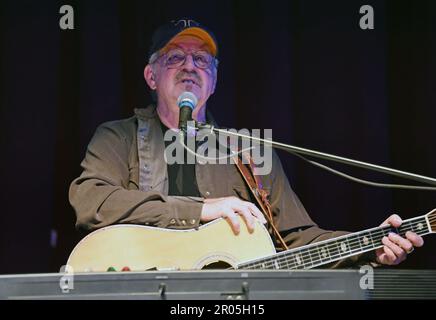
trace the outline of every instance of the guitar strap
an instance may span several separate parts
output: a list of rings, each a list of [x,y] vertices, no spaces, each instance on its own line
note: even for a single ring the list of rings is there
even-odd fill
[[[248,166],[244,165],[241,160],[239,156],[232,157],[235,164],[248,186],[250,190],[257,202],[268,223],[269,227],[269,231],[278,241],[285,251],[288,247],[274,224],[272,212],[271,205],[268,199],[269,195],[267,191],[263,189],[263,185],[259,179],[254,173],[254,165],[253,161],[251,157],[248,153],[243,152],[242,155],[248,161]]]

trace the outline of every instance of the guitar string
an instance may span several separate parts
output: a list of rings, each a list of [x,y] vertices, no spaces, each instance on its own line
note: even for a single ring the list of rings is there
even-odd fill
[[[324,261],[320,256],[320,252],[316,253],[312,252],[314,248],[301,249],[302,253],[298,253],[299,250],[296,250],[292,253],[293,255],[298,254],[303,260],[307,260],[308,256],[311,260],[311,264],[316,265],[320,263],[323,264],[329,263]],[[252,266],[269,264],[273,265],[272,262],[274,260],[280,263],[285,260],[287,265],[289,266],[289,252],[283,252],[287,254],[283,257],[273,259],[270,257],[261,259],[250,263],[246,263],[246,266],[254,265]],[[354,250],[362,251],[362,248],[357,248],[355,249],[348,250],[348,254],[340,254],[340,250],[336,251],[339,252],[334,254],[333,255],[329,253],[330,260],[334,261],[335,259],[339,259],[343,257],[353,253]],[[297,267],[303,264],[303,265],[308,264],[303,262],[301,264],[295,263],[290,263],[294,266]],[[407,232],[414,229],[411,225],[412,229],[403,228],[402,232],[403,231]],[[368,246],[363,250],[370,249],[376,249],[372,243],[372,247]],[[337,240],[331,240],[337,243],[333,246],[338,248],[338,244]],[[418,231],[418,233],[426,233],[426,229],[422,231]],[[316,256],[315,259],[312,258],[314,253]],[[376,247],[382,246],[381,244]],[[377,239],[378,243],[380,239]],[[245,264],[241,264],[241,268],[242,266]]]
[[[277,265],[272,261],[277,261],[279,264],[285,261],[288,268],[291,267],[291,269],[297,269],[301,266],[305,268],[308,268],[307,264],[311,264],[310,268],[312,267],[329,263],[340,259],[353,254],[353,250],[349,250],[347,254],[343,254],[341,255],[338,249],[338,253],[332,254],[329,253],[329,261],[327,262],[321,258],[318,250],[318,254],[314,253],[320,258],[313,259],[311,254],[312,252],[304,252],[298,253],[298,250],[292,253],[293,256],[298,255],[301,257],[301,263],[290,262],[289,251],[285,256],[277,258],[264,258],[257,261],[243,264],[240,265],[241,268],[255,268],[259,266],[265,268],[265,264],[268,269],[268,265],[272,267],[275,265],[277,269]],[[369,249],[374,250],[383,245],[381,244],[376,247],[373,246],[369,246],[364,250]],[[312,263],[305,263],[308,256]],[[363,250],[359,249],[358,252]],[[285,267],[280,269],[286,269]],[[308,249],[302,249],[305,250],[310,250]]]
[[[340,242],[334,240],[332,241],[337,242],[332,246],[336,248],[337,253],[331,254],[331,249],[332,245],[329,245],[329,249],[326,244],[323,248],[327,248],[329,251],[329,258],[322,259],[320,254],[319,247],[315,253],[314,248],[309,248],[301,249],[302,252],[298,253],[299,250],[295,250],[292,254],[293,256],[297,255],[302,258],[299,260],[303,262],[299,263],[291,262],[293,266],[297,267],[302,265],[306,268],[306,264],[310,264],[314,266],[320,264],[326,264],[325,260],[327,259],[331,262],[341,258],[360,251],[368,249],[376,249],[381,246],[381,244],[374,247],[374,243],[370,246],[366,246],[366,248],[362,248],[359,244],[359,248],[356,247],[349,250],[348,249],[346,254],[341,254],[341,250],[337,250]],[[286,252],[286,255],[283,255],[283,257],[274,258],[265,258],[255,262],[249,263],[256,265],[263,265],[261,266],[269,265],[273,266],[275,261],[278,263],[285,261],[289,267],[289,262],[292,257],[290,257],[291,252]],[[378,243],[380,239],[376,239]],[[357,252],[352,252],[356,250]],[[310,263],[308,263],[310,258]],[[404,230],[407,232],[408,230]]]
[[[312,265],[315,265],[319,263],[323,263],[323,259],[321,258],[319,249],[322,248],[329,250],[329,255],[330,259],[337,259],[347,255],[347,254],[341,254],[339,248],[341,240],[333,240],[332,238],[331,243],[327,243],[323,246],[321,245],[314,245],[314,247],[297,250],[291,253],[286,251],[279,253],[277,258],[269,257],[260,259],[256,261],[241,264],[241,267],[245,265],[247,266],[252,265],[262,265],[269,264],[273,265],[275,260],[279,263],[285,261],[288,266],[290,258],[289,255],[299,255],[303,261],[310,260]],[[417,217],[404,221],[402,226],[395,228],[391,226],[386,226],[380,227],[372,232],[365,230],[352,235],[351,234],[349,239],[345,238],[343,242],[348,242],[349,251],[347,250],[348,254],[353,252],[354,251],[360,251],[368,249],[376,249],[374,246],[375,242],[380,243],[382,238],[385,236],[385,232],[389,230],[396,229],[402,234],[408,231],[413,231],[414,227],[412,224],[413,222],[416,227],[421,221],[418,220],[425,220],[425,217]],[[372,245],[366,245],[362,247],[362,234],[368,233],[372,240]],[[339,250],[334,255],[330,254],[333,248]],[[307,263],[302,262],[301,264],[291,263],[297,266]],[[316,252],[313,248],[318,247]],[[427,230],[422,230],[424,234]],[[434,218],[430,218],[432,222]]]
[[[394,229],[398,230],[400,234],[404,234],[408,231],[415,231],[412,229],[418,229],[415,226],[422,222],[425,222],[425,216],[405,220],[400,228],[395,228],[391,226],[386,226],[380,227],[376,230],[372,231],[365,230],[352,234],[347,241],[350,248],[349,253],[353,253],[353,251],[360,251],[370,249],[376,249],[383,245],[378,245],[374,248],[374,242],[379,243],[385,234],[385,231]],[[314,244],[313,248],[298,249],[294,250],[294,254],[301,250],[302,252],[298,253],[302,258],[307,260],[308,256],[311,260],[313,265],[323,261],[323,259],[316,257],[316,262],[313,263],[312,255],[319,256],[319,248],[316,253],[313,249],[316,247],[322,247],[322,245]],[[337,248],[341,241],[332,239],[323,248],[329,249],[329,256],[335,259],[343,257],[340,253],[339,249],[337,254],[331,255],[330,251],[332,247]],[[369,233],[373,241],[372,248],[368,245],[363,249],[361,245],[361,236],[366,233]],[[271,263],[266,260],[282,260],[284,259],[279,257],[274,259],[270,257],[260,259],[260,261],[266,261],[266,263]],[[284,255],[285,261],[288,257],[290,251],[284,251],[277,255]],[[420,234],[424,234],[428,231],[425,229],[421,230],[415,230],[416,233]],[[436,216],[430,216],[429,220],[431,224],[436,220]],[[358,248],[355,243],[360,243]]]
[[[324,246],[317,244],[310,248],[292,250],[294,252],[285,251],[278,254],[278,258],[271,257],[261,258],[251,262],[243,263],[239,266],[249,268],[267,264],[274,265],[276,260],[278,264],[285,260],[287,265],[291,264],[295,268],[301,265],[305,266],[304,260],[310,259],[312,266],[322,265],[339,260],[343,257],[353,253],[354,250],[357,250],[356,254],[360,251],[364,251],[368,249],[374,250],[384,245],[380,241],[385,235],[385,231],[394,229],[398,230],[399,234],[404,234],[415,229],[415,233],[420,235],[428,233],[428,229],[419,230],[418,225],[423,222],[426,224],[426,216],[421,216],[406,220],[405,220],[399,228],[388,226],[379,227],[373,231],[364,230],[350,235],[349,239],[345,238],[349,245],[350,249],[347,254],[341,255],[339,250],[334,255],[330,254],[330,250],[333,246],[337,250],[341,240],[331,240]],[[361,236],[367,232],[372,239],[372,245],[367,245],[362,248],[361,244]],[[319,249],[320,247],[329,249],[329,262],[325,262],[321,257]],[[291,258],[290,255],[299,255],[302,259],[304,261],[300,264],[293,262],[289,263]],[[433,214],[427,217],[431,225],[436,221],[436,215]],[[316,254],[314,248],[318,246]],[[355,243],[360,243],[358,248]],[[378,243],[375,248],[374,242]],[[315,253],[315,259],[312,258]],[[299,253],[298,251],[303,251]]]
[[[319,254],[319,248],[317,253],[314,253],[314,248],[307,248],[303,249],[300,249],[302,252],[298,253],[299,250],[296,250],[291,254],[297,254],[305,260],[309,257],[313,265],[315,265],[323,261]],[[262,264],[264,265],[270,263],[274,260],[280,262],[284,260],[289,260],[289,255],[292,253],[284,251],[284,253],[278,253],[285,256],[283,257],[273,258],[269,257],[267,258],[263,258],[257,261],[253,261],[253,262],[249,264]],[[340,242],[337,240],[331,240],[335,243],[325,245],[324,248],[330,249],[329,253],[330,259],[335,259],[340,258],[348,254],[340,254],[341,251],[339,249],[337,254],[330,254],[332,246],[337,249]],[[406,232],[414,229],[411,223],[412,221],[407,220],[403,224],[404,227],[398,229],[402,229],[401,232]],[[353,253],[353,250],[362,251],[361,245],[358,246],[361,248],[355,247],[348,251],[349,253]],[[374,238],[372,246],[368,246],[363,250],[370,249],[376,249],[374,246]],[[359,239],[356,239],[351,242],[350,248],[357,242],[355,241],[359,242]],[[319,258],[317,256],[314,263],[312,258],[313,254],[320,257]],[[392,229],[392,226],[386,226],[381,229]],[[379,237],[382,230],[377,232],[379,235],[373,237],[375,238]],[[382,239],[380,238],[376,240],[377,244]],[[409,223],[409,227],[406,227],[404,224]],[[417,220],[423,217],[419,217],[412,220]],[[423,233],[427,232],[423,229]],[[358,236],[355,233],[354,237]],[[318,248],[318,245],[313,246]],[[364,233],[365,231],[359,232]],[[378,245],[377,247],[382,246]],[[410,227],[412,229],[408,229]]]

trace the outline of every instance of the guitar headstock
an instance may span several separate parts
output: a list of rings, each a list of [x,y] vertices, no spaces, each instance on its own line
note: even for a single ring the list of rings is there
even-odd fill
[[[436,209],[433,209],[433,210],[426,214],[426,216],[429,222],[430,226],[431,232],[436,233]]]

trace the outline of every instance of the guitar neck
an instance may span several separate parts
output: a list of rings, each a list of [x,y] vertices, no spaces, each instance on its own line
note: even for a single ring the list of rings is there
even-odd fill
[[[432,226],[426,214],[424,215],[403,221],[402,225],[398,228],[388,226],[378,227],[315,243],[278,253],[272,256],[265,257],[245,262],[237,266],[238,269],[310,269],[369,251],[375,250],[382,247],[382,238],[390,233],[395,233],[404,237],[407,231],[412,231],[421,236],[432,232]]]

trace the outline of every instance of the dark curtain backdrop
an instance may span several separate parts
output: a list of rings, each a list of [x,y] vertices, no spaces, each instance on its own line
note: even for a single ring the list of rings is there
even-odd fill
[[[208,105],[221,125],[236,128],[273,128],[273,139],[283,142],[430,176],[436,177],[435,129],[436,109],[436,1],[284,1],[262,0],[240,1],[143,1],[91,0],[39,1],[7,0],[0,3],[1,121],[1,156],[0,273],[55,272],[65,262],[70,251],[80,238],[74,228],[75,215],[68,201],[68,184],[81,173],[79,166],[90,138],[99,123],[131,116],[133,108],[146,106],[151,100],[142,76],[147,49],[153,29],[168,19],[189,16],[210,27],[218,38],[220,49],[219,80],[217,90]],[[318,169],[290,155],[280,152],[281,159],[293,187],[314,220],[323,228],[355,231],[379,225],[392,212],[406,218],[426,213],[436,206],[436,192],[395,191],[359,185]],[[428,236],[424,249],[415,251],[402,268],[436,268],[436,237]],[[59,27],[59,8],[65,3],[75,8],[75,29],[63,31]],[[375,11],[375,30],[359,29],[359,7],[365,4],[371,4]],[[363,178],[389,182],[406,181],[339,165],[333,166]]]

